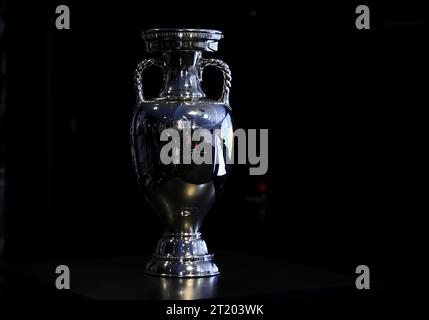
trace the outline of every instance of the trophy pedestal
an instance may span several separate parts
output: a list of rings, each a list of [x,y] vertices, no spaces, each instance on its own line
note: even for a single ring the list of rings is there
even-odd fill
[[[207,248],[205,241],[201,237],[200,233],[187,234],[185,233],[165,233],[158,243],[156,251],[146,265],[145,270],[146,274],[169,277],[200,277],[213,276],[219,274],[218,268],[213,259],[213,254],[209,254]]]

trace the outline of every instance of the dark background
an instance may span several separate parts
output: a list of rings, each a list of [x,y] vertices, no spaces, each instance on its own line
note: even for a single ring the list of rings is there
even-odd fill
[[[162,231],[161,222],[142,197],[135,179],[130,155],[129,128],[134,102],[133,71],[138,62],[147,57],[139,32],[154,27],[212,28],[224,31],[219,53],[209,55],[223,59],[230,65],[233,77],[231,100],[236,128],[269,128],[269,172],[263,176],[249,176],[247,166],[237,166],[224,196],[206,220],[202,231],[211,252],[223,249],[266,256],[344,273],[353,273],[357,265],[368,264],[374,278],[387,285],[392,260],[397,258],[415,211],[411,209],[418,192],[410,192],[414,185],[409,179],[419,177],[415,167],[423,151],[417,139],[424,134],[422,92],[428,74],[423,70],[428,55],[423,41],[427,36],[423,6],[414,2],[380,5],[368,3],[371,11],[371,30],[355,30],[355,8],[360,2],[344,4],[303,2],[279,4],[251,1],[222,3],[218,2],[108,1],[62,1],[18,3],[10,1],[6,7],[7,37],[7,101],[5,128],[6,193],[5,200],[6,249],[4,258],[8,261],[60,260],[67,258],[85,258],[152,253]],[[71,13],[71,30],[56,30],[55,25],[55,7],[60,4],[69,5]],[[145,77],[146,94],[155,96],[162,85],[161,74],[155,67],[148,70]],[[217,97],[221,89],[221,75],[208,69],[204,87],[209,96]],[[265,197],[266,212],[248,197]],[[417,232],[405,238],[419,241]],[[408,255],[413,257],[413,247],[407,247]]]

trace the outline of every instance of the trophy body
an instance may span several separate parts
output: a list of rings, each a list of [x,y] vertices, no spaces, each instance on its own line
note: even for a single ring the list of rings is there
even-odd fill
[[[202,59],[202,51],[217,51],[217,43],[222,37],[220,31],[196,29],[151,29],[143,33],[147,51],[160,54],[162,58],[145,60],[138,65],[135,76],[137,95],[137,101],[131,125],[131,141],[132,155],[138,181],[146,198],[159,216],[166,229],[151,259],[146,265],[146,272],[153,275],[176,277],[196,277],[217,275],[219,271],[201,236],[200,229],[204,218],[221,192],[230,170],[233,140],[233,130],[229,102],[229,93],[231,77],[228,66],[219,59]],[[201,86],[203,69],[207,66],[214,66],[222,71],[224,82],[222,96],[218,101],[206,98]],[[164,87],[158,97],[147,101],[143,94],[142,75],[145,68],[152,65],[160,67],[164,76]],[[212,161],[197,164],[192,161],[192,152],[197,152],[200,141],[189,141],[198,129],[204,129],[211,134],[209,141],[205,139],[211,150]],[[162,149],[169,143],[177,161],[165,164],[162,160]],[[164,139],[172,129],[177,133],[180,140]],[[185,152],[187,144],[189,153]]]

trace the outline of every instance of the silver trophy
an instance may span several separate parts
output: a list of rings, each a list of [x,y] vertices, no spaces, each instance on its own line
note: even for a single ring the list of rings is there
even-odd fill
[[[201,235],[200,230],[203,220],[221,193],[231,169],[231,158],[233,154],[233,131],[229,101],[229,95],[231,83],[231,73],[228,65],[218,59],[207,59],[202,57],[202,52],[217,52],[218,42],[224,37],[220,31],[201,29],[152,29],[142,32],[147,52],[158,54],[158,58],[147,59],[138,64],[135,74],[137,101],[131,124],[131,142],[132,156],[138,181],[146,198],[160,217],[165,227],[165,231],[145,269],[148,274],[170,277],[197,277],[218,275],[219,270]],[[181,153],[187,144],[190,148],[190,152],[199,152],[200,141],[189,141],[189,132],[192,136],[199,129],[205,129],[211,133],[210,147],[212,162],[197,164],[186,160],[186,155]],[[223,74],[223,91],[219,100],[208,99],[201,87],[203,71],[208,66],[217,67]],[[147,100],[143,93],[143,70],[150,66],[158,66],[163,73],[164,86],[157,98]],[[179,160],[166,165],[162,160],[161,155],[162,148],[173,141],[161,141],[161,134],[172,129],[180,135],[180,142],[173,145],[173,152],[177,153]]]

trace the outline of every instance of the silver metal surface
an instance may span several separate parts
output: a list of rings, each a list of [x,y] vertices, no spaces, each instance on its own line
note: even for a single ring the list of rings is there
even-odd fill
[[[152,29],[142,33],[149,52],[162,51],[162,59],[146,59],[138,65],[135,75],[137,101],[131,125],[132,156],[138,180],[145,196],[160,217],[165,227],[165,232],[157,247],[156,251],[145,267],[148,274],[170,277],[199,277],[217,275],[219,271],[200,234],[200,228],[205,217],[222,191],[231,169],[227,158],[232,156],[233,130],[229,102],[229,92],[231,84],[231,74],[228,66],[219,59],[203,59],[201,52],[217,48],[217,41],[223,37],[220,31],[188,29]],[[211,164],[163,164],[160,159],[161,148],[167,143],[160,141],[161,132],[165,129],[175,129],[180,133],[183,142],[186,125],[191,133],[201,128],[210,130],[213,137],[211,145],[215,161]],[[203,69],[208,66],[214,66],[221,70],[224,80],[223,91],[219,101],[206,98],[201,86]],[[148,100],[143,95],[142,75],[144,69],[151,65],[161,66],[164,76],[164,87],[158,97]],[[192,142],[193,149],[199,142]],[[175,146],[180,150],[182,146]]]

